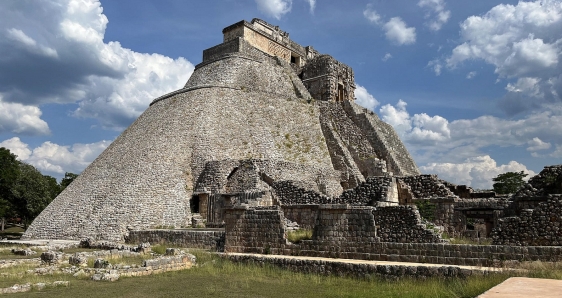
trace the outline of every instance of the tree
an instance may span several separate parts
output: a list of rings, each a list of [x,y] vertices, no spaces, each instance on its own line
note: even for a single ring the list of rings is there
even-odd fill
[[[524,178],[529,175],[522,171],[518,172],[507,172],[499,175],[495,178],[493,178],[494,183],[493,188],[496,193],[503,194],[511,194],[517,192],[525,183]]]
[[[13,189],[14,198],[11,202],[17,214],[24,220],[24,224],[27,225],[28,221],[33,220],[53,199],[51,192],[49,180],[34,167],[21,161],[19,164],[20,169],[20,173]]]
[[[5,218],[12,213],[12,208],[11,203],[14,197],[13,194],[13,186],[17,180],[19,173],[19,163],[16,158],[18,157],[13,154],[7,149],[3,147],[0,147],[0,207],[1,229],[3,232],[5,223]]]
[[[60,185],[60,189],[61,191],[63,190],[72,182],[78,177],[78,174],[75,174],[70,172],[66,172],[65,175],[65,176],[61,181]]]

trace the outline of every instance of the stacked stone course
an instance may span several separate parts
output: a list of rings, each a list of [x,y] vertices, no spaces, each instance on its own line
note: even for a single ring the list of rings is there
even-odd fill
[[[535,209],[528,209],[522,210],[518,216],[499,219],[498,225],[492,232],[492,237],[495,244],[503,245],[542,246],[557,246],[562,245],[562,195],[550,195],[546,202],[539,203]]]
[[[378,208],[373,211],[375,221],[377,224],[378,235],[381,242],[415,243],[435,243],[442,242],[440,235],[436,231],[429,229],[426,225],[422,223],[419,213],[415,207],[409,206],[391,206],[389,207],[382,207]]]

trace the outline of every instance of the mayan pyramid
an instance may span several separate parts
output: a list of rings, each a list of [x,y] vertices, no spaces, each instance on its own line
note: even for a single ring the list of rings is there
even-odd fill
[[[328,55],[322,55],[311,47],[303,47],[289,39],[289,34],[259,19],[250,22],[242,21],[223,29],[224,42],[203,52],[203,59],[183,88],[155,99],[144,113],[129,127],[56,198],[35,220],[24,234],[23,239],[79,239],[86,238],[120,241],[133,229],[145,229],[163,227],[190,227],[194,213],[204,218],[210,226],[220,226],[221,208],[227,203],[245,203],[259,205],[277,204],[271,184],[280,181],[290,181],[302,189],[319,193],[328,197],[338,196],[344,189],[353,188],[370,176],[385,175],[419,175],[419,170],[391,126],[383,122],[374,113],[354,104],[354,76],[351,68]]]

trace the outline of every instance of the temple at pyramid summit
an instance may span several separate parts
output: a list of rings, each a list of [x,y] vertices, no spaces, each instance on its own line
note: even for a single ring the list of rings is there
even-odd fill
[[[418,168],[393,128],[374,113],[356,104],[354,95],[355,85],[353,69],[329,55],[320,53],[310,46],[302,46],[290,39],[288,33],[260,19],[241,21],[225,28],[223,43],[203,51],[203,58],[184,87],[155,99],[141,116],[129,127],[64,190],[35,220],[24,234],[23,239],[91,239],[121,241],[127,237],[130,231],[160,228],[188,228],[194,225],[217,229],[225,225],[225,209],[234,206],[285,206],[315,204],[342,204],[366,206],[390,206],[407,204],[414,196],[406,189],[414,177],[421,177]],[[361,195],[361,190],[369,188],[369,192]]]

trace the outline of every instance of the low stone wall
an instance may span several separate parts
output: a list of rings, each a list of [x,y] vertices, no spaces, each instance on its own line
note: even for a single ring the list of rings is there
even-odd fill
[[[399,241],[412,243],[441,242],[440,238],[433,230],[427,229],[421,222],[419,214],[415,208],[407,206],[393,207],[380,207],[337,205],[318,205],[312,240],[304,241],[297,245],[287,242],[283,211],[279,207],[257,208],[251,208],[242,206],[226,210],[226,224],[225,251],[232,252],[286,254],[292,254],[302,250],[334,253],[333,257],[340,253],[371,252],[370,248],[372,244],[380,242],[378,232],[380,228],[383,239],[387,241]],[[300,210],[292,208],[293,216]],[[312,208],[302,210],[312,212]]]
[[[421,243],[436,243],[442,241],[440,236],[435,231],[428,229],[425,225],[421,223],[421,218],[419,213],[415,207],[411,206],[391,206],[389,207],[380,207],[373,210],[375,224],[377,225],[377,235],[380,239],[381,242],[391,242],[410,243],[414,242]]]
[[[382,265],[359,263],[346,263],[337,261],[315,260],[307,260],[267,256],[245,255],[236,255],[224,254],[223,257],[235,262],[254,264],[261,266],[269,264],[296,272],[313,273],[323,275],[350,276],[361,278],[368,278],[372,277],[387,278],[413,277],[417,278],[432,277],[449,277],[462,278],[476,274],[482,274],[482,270],[475,270],[467,269],[451,266],[440,266],[442,267],[426,266]]]
[[[343,205],[319,205],[319,212],[313,234],[313,242],[324,245],[328,243],[333,246],[344,248],[350,245],[357,246],[365,243],[378,242],[377,233],[377,229],[375,225],[375,219],[373,213],[374,207],[366,207]]]
[[[284,254],[291,255],[338,258],[390,261],[460,265],[481,266],[511,266],[523,261],[533,261],[556,262],[562,261],[562,246],[537,246],[530,247],[498,245],[455,245],[439,243],[401,243],[383,242],[373,243],[356,248],[356,252],[349,252],[327,245],[323,246],[307,245],[310,241],[304,241],[300,244],[290,246]],[[305,250],[306,245],[311,250]]]
[[[225,219],[225,247],[238,248],[235,250],[243,250],[244,252],[259,253],[279,253],[277,250],[287,244],[286,235],[285,222],[283,214],[279,206],[250,208],[246,206],[236,206],[226,210]]]
[[[254,253],[356,259],[461,265],[484,266],[507,266],[523,261],[544,261],[553,262],[562,260],[562,246],[538,246],[528,247],[497,245],[453,245],[442,243],[414,243],[419,242],[441,241],[436,235],[432,235],[411,216],[413,208],[403,207],[383,207],[379,208],[339,205],[325,205],[318,208],[318,218],[315,226],[312,240],[303,240],[297,244],[288,242],[286,238],[283,213],[278,207],[260,208],[240,207],[226,210],[226,226],[225,253]],[[381,242],[379,238],[387,239],[396,239],[409,243]],[[412,229],[419,229],[418,232],[411,232]],[[377,225],[381,232],[377,233]],[[383,232],[390,231],[387,236]],[[394,224],[394,229],[389,227]]]
[[[562,195],[550,195],[547,201],[539,203],[535,209],[530,209],[522,210],[519,216],[515,217],[507,217],[498,220],[498,224],[491,234],[494,244],[532,246],[548,246],[552,245],[557,246],[562,244]]]
[[[224,229],[202,230],[195,229],[191,230],[187,229],[188,230],[138,230],[130,231],[129,235],[127,239],[127,243],[143,243],[148,242],[151,244],[164,244],[175,245],[185,247],[206,249],[216,251],[222,251],[224,248]]]

